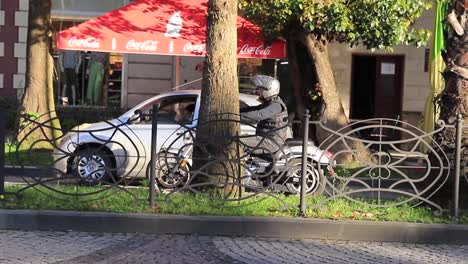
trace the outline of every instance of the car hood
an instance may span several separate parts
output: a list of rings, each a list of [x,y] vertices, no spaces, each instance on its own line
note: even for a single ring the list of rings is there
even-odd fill
[[[112,120],[93,123],[85,123],[73,128],[71,132],[86,131],[91,131],[102,130],[111,129],[120,126],[124,125],[124,122],[123,122],[118,119],[112,119]]]

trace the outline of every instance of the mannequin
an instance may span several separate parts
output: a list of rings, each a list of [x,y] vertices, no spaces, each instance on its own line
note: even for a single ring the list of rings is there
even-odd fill
[[[76,94],[77,78],[82,59],[81,52],[79,51],[64,51],[61,55],[61,70],[64,77],[64,82],[61,95],[62,95],[62,102],[64,105],[68,105],[71,99],[74,106],[76,103],[77,92]]]
[[[108,55],[107,53],[99,52],[92,52],[89,59],[88,68],[89,75],[88,75],[87,98],[88,103],[94,105],[98,105],[102,104],[102,95],[103,91],[102,91],[104,76],[104,70],[107,63]]]

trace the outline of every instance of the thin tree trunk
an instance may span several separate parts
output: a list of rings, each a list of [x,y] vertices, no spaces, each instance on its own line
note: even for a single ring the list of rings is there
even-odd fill
[[[60,127],[56,118],[53,90],[52,74],[53,70],[53,60],[50,54],[50,36],[51,32],[50,19],[51,1],[38,1],[30,0],[29,4],[28,31],[27,44],[28,42],[27,53],[26,82],[25,91],[22,102],[22,114],[31,115],[33,119],[40,116],[36,121],[45,125],[42,129],[38,129],[37,125],[22,122],[22,125],[28,126],[19,133],[18,138],[20,140],[27,136],[29,140],[44,139],[48,139],[52,140],[61,135]],[[57,127],[53,129],[47,127]]]
[[[239,95],[237,69],[237,28],[236,24],[238,0],[208,0],[207,53],[203,75],[200,116],[198,124],[196,142],[201,146],[205,146],[206,150],[197,149],[195,156],[196,167],[208,176],[202,181],[209,181],[208,187],[214,187],[213,192],[219,196],[226,197],[232,197],[238,195],[238,186],[234,184],[240,176],[238,157],[238,145],[232,139],[239,134],[239,122],[234,122],[230,120],[239,121]],[[207,158],[208,163],[204,160],[196,160],[201,157]]]
[[[324,103],[326,109],[322,117],[322,119],[326,120],[326,126],[332,130],[337,131],[349,125],[349,121],[344,111],[336,85],[335,80],[329,58],[328,51],[328,44],[326,40],[317,39],[315,35],[304,33],[302,39],[312,60],[315,67],[316,75],[319,84],[322,91]],[[340,162],[346,163],[355,160],[368,161],[370,158],[370,151],[359,141],[347,139],[339,142],[333,146],[331,150],[335,152],[349,149],[354,151],[353,155],[347,154],[342,154],[337,157]],[[319,127],[317,127],[317,139],[323,144],[331,143],[336,137],[327,140],[331,133]],[[340,130],[341,134],[345,133],[350,130]]]

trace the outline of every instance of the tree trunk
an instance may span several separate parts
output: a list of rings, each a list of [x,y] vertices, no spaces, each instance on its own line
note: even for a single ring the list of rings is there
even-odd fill
[[[52,74],[53,72],[53,60],[50,51],[50,39],[51,29],[50,20],[51,0],[41,1],[29,0],[29,8],[27,45],[26,87],[22,102],[22,113],[30,116],[39,123],[46,125],[40,128],[34,124],[29,124],[23,120],[21,125],[28,125],[18,134],[18,139],[22,141],[26,136],[28,140],[45,139],[53,140],[61,135],[60,126],[56,117],[53,90]]]
[[[454,0],[451,7],[448,12],[453,14],[449,15],[447,19],[449,28],[446,38],[446,53],[443,55],[446,68],[444,72],[445,86],[437,101],[440,108],[440,118],[447,124],[454,125],[458,114],[462,115],[464,119],[464,125],[468,125],[468,49],[466,45],[468,37],[467,14],[465,10],[468,6],[463,0]],[[455,129],[446,129],[434,138],[443,148],[451,160],[454,160],[455,150]],[[468,129],[464,129],[463,137],[464,145],[468,144]],[[468,153],[465,153],[462,158],[468,159]]]
[[[317,82],[314,67],[306,49],[302,42],[299,41],[297,34],[293,33],[294,34],[288,34],[287,45],[287,49],[289,68],[290,78],[292,85],[295,98],[295,109],[288,109],[288,111],[295,111],[299,120],[303,120],[305,112],[305,109],[309,109],[309,112],[311,120],[316,120],[320,119],[320,109],[323,103],[319,100],[313,101],[312,100],[308,93],[314,88]],[[309,139],[313,140],[315,144],[320,144],[316,136],[316,125],[313,124],[309,126]],[[303,126],[297,126],[293,125],[294,137],[302,137],[303,130]],[[313,102],[313,107],[310,106]]]
[[[305,110],[305,106],[304,97],[305,96],[303,83],[302,82],[302,74],[299,65],[298,61],[297,46],[298,45],[297,40],[297,36],[293,34],[288,34],[287,45],[287,51],[289,67],[290,77],[292,83],[294,95],[296,99],[296,108],[295,110],[301,119],[303,115]],[[290,111],[294,109],[288,109]]]
[[[321,119],[327,121],[326,126],[333,131],[340,131],[340,134],[346,133],[349,129],[344,130],[339,130],[349,125],[349,121],[344,111],[336,85],[331,65],[329,60],[328,49],[328,42],[313,35],[305,32],[301,35],[301,39],[306,47],[315,67],[316,75],[318,83],[321,89],[325,106],[325,111]],[[339,162],[344,163],[350,162],[354,160],[368,161],[370,158],[370,152],[361,142],[354,140],[347,139],[340,141],[332,147],[331,151],[336,153],[341,150],[345,150],[349,149],[354,151],[353,155],[349,154],[340,154],[337,158]],[[335,137],[331,138],[327,140],[331,133],[318,126],[316,133],[317,139],[326,146],[337,138]]]
[[[203,76],[200,115],[198,123],[196,140],[199,147],[204,145],[205,149],[197,148],[195,155],[195,166],[202,174],[207,176],[202,179],[209,188],[214,187],[213,191],[216,195],[224,197],[232,197],[238,195],[238,186],[234,184],[239,178],[240,173],[238,157],[239,153],[239,147],[233,139],[239,134],[239,95],[237,69],[237,0],[208,0],[207,52]],[[203,157],[207,160],[196,159]]]

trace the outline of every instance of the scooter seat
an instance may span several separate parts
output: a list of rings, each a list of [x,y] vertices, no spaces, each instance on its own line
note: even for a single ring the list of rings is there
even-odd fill
[[[276,151],[272,153],[266,153],[258,154],[252,153],[251,155],[267,161],[279,160],[284,154],[285,156],[285,148],[281,148]],[[286,147],[298,146],[302,146],[302,140],[300,139],[294,138],[290,138],[285,140],[284,145]],[[313,146],[315,145],[313,141],[309,140],[308,143],[309,146]]]
[[[275,155],[273,154],[274,155],[270,154],[253,154],[250,156],[254,156],[267,161],[271,161],[273,160]]]
[[[294,138],[289,138],[285,140],[285,145],[290,146],[302,146],[302,141],[303,143],[302,139]],[[309,146],[313,146],[315,145],[313,141],[309,140],[308,139],[308,144]]]
[[[251,155],[267,161],[279,160],[280,159],[285,155],[284,150],[280,149],[278,149],[278,150],[272,153],[266,153],[258,154],[252,153]]]

